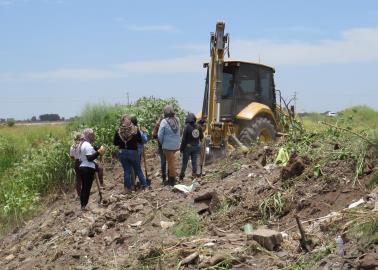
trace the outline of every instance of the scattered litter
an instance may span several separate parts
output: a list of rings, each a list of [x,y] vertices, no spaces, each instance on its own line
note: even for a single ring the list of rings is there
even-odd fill
[[[248,178],[252,178],[256,177],[256,174],[254,173],[249,173],[248,176]]]
[[[174,222],[172,222],[160,221],[160,225],[163,229],[167,229],[171,227],[176,223]]]
[[[264,168],[266,170],[269,172],[270,172],[277,167],[277,165],[272,163],[265,165]]]
[[[251,234],[253,231],[254,230],[252,224],[248,223],[249,224],[245,224],[244,227],[244,232],[247,234]]]
[[[375,204],[375,206],[373,210],[374,212],[378,212],[378,201],[376,201]]]
[[[142,225],[142,221],[138,221],[132,224],[129,225],[132,227],[140,227]]]
[[[181,184],[174,185],[173,189],[176,189],[184,193],[190,193],[195,191],[200,185],[197,181],[194,180],[190,186],[185,185]]]
[[[180,265],[184,265],[189,264],[193,262],[199,257],[199,253],[197,252],[195,252],[191,254],[182,260],[179,265],[182,266]]]
[[[365,203],[364,199],[362,197],[361,199],[353,203],[348,206],[348,209],[351,209],[356,207],[360,205]]]
[[[287,233],[283,232],[281,232],[281,234],[284,240],[285,239],[289,237],[289,235]]]
[[[275,164],[278,164],[282,166],[286,166],[289,160],[289,155],[287,149],[283,147],[280,148],[275,161]]]
[[[217,244],[213,242],[209,242],[207,243],[206,243],[202,246],[207,247],[213,247]]]

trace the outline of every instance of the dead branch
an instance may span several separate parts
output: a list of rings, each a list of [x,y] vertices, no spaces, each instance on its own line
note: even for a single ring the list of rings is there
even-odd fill
[[[378,145],[378,144],[371,141],[367,138],[355,132],[345,128],[339,127],[335,125],[330,124],[323,121],[320,121],[318,122],[324,125],[328,126],[341,130],[348,132],[356,136],[357,136],[365,141],[371,145],[376,146]]]

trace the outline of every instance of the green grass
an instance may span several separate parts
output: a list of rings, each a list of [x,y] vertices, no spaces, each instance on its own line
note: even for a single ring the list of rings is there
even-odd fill
[[[348,108],[337,113],[336,117],[329,117],[323,114],[319,113],[309,113],[302,117],[300,119],[306,129],[313,131],[319,131],[327,129],[327,127],[319,124],[321,121],[343,126],[351,128],[352,130],[365,132],[369,134],[373,133],[378,131],[378,112],[371,108],[366,106],[356,106],[354,107]]]
[[[178,237],[186,237],[195,235],[199,234],[202,228],[202,221],[200,216],[199,215],[195,210],[191,209],[187,209],[181,212],[180,218],[178,222],[173,228],[173,233]]]
[[[285,201],[280,192],[276,192],[269,197],[264,200],[260,203],[259,208],[261,214],[263,218],[263,220],[268,220],[274,216],[278,216],[282,215],[285,203]]]
[[[334,251],[334,246],[332,245],[318,251],[304,256],[300,256],[295,262],[284,268],[281,269],[283,270],[299,270],[306,269],[314,265],[321,260],[330,254]]]
[[[355,225],[350,229],[348,233],[351,238],[354,239],[358,240],[361,245],[365,247],[369,245],[371,243],[375,243],[378,239],[378,214],[373,212],[364,215],[355,220]]]
[[[48,125],[16,125],[12,127],[0,126],[0,221],[3,233],[9,228],[22,222],[33,215],[35,211],[40,205],[40,199],[47,194],[53,193],[63,186],[67,186],[71,185],[72,175],[71,163],[68,156],[68,151],[70,144],[66,127],[64,124],[54,125],[46,124]]]
[[[0,179],[2,174],[5,170],[9,168],[16,162],[21,160],[22,156],[26,153],[31,149],[41,144],[48,138],[54,138],[58,139],[67,137],[67,133],[66,124],[48,125],[16,125],[12,127],[4,126],[0,126]]]

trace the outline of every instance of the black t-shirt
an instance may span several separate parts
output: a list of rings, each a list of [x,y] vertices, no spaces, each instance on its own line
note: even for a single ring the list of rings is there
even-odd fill
[[[185,127],[182,138],[180,149],[181,152],[185,150],[185,149],[188,144],[193,145],[198,145],[201,139],[202,141],[203,137],[203,131],[201,126],[196,124],[188,123]]]
[[[114,137],[113,142],[114,145],[119,147],[119,149],[137,150],[137,147],[138,143],[142,143],[141,135],[139,129],[137,133],[138,134],[133,135],[131,139],[125,144],[123,140],[121,139],[117,130],[115,133]]]

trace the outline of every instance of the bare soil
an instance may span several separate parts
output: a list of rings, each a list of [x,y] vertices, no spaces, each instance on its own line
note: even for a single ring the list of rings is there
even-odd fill
[[[118,162],[113,160],[105,163],[105,181],[104,200],[102,204],[98,204],[97,187],[93,185],[89,205],[90,211],[81,212],[79,201],[74,191],[58,195],[55,201],[46,207],[46,211],[15,230],[0,241],[0,269],[194,269],[218,266],[210,269],[282,269],[304,255],[299,244],[300,237],[294,215],[298,215],[311,242],[312,248],[316,250],[330,243],[340,232],[330,225],[334,219],[317,219],[335,212],[341,213],[351,203],[368,194],[365,188],[366,176],[358,180],[362,183],[353,185],[355,173],[353,165],[349,160],[332,161],[323,168],[323,176],[316,178],[313,173],[312,160],[308,157],[293,156],[287,166],[283,168],[272,164],[279,149],[274,146],[257,148],[251,153],[235,153],[205,168],[206,176],[199,179],[200,187],[194,192],[187,195],[160,184],[158,157],[152,153],[148,157],[149,177],[152,181],[152,189],[134,193],[130,196],[122,195],[123,185],[123,172]],[[267,251],[255,241],[249,239],[242,229],[247,222],[255,228],[264,227],[283,233],[283,242],[277,250]],[[174,228],[162,228],[182,222],[183,213],[189,209],[199,212],[201,217],[201,230],[197,235],[188,237],[177,237],[174,233]],[[265,219],[261,211],[262,203],[279,192],[283,202],[281,211],[270,208],[270,218]],[[357,269],[362,252],[347,242],[346,247],[347,251],[357,253],[348,265]],[[323,267],[344,259],[328,256],[326,262],[311,269],[334,269]],[[196,257],[189,262],[181,261],[189,256]],[[186,178],[182,184],[190,184],[192,179]],[[197,198],[201,195],[211,196],[201,200]],[[367,254],[377,252],[372,249]]]

